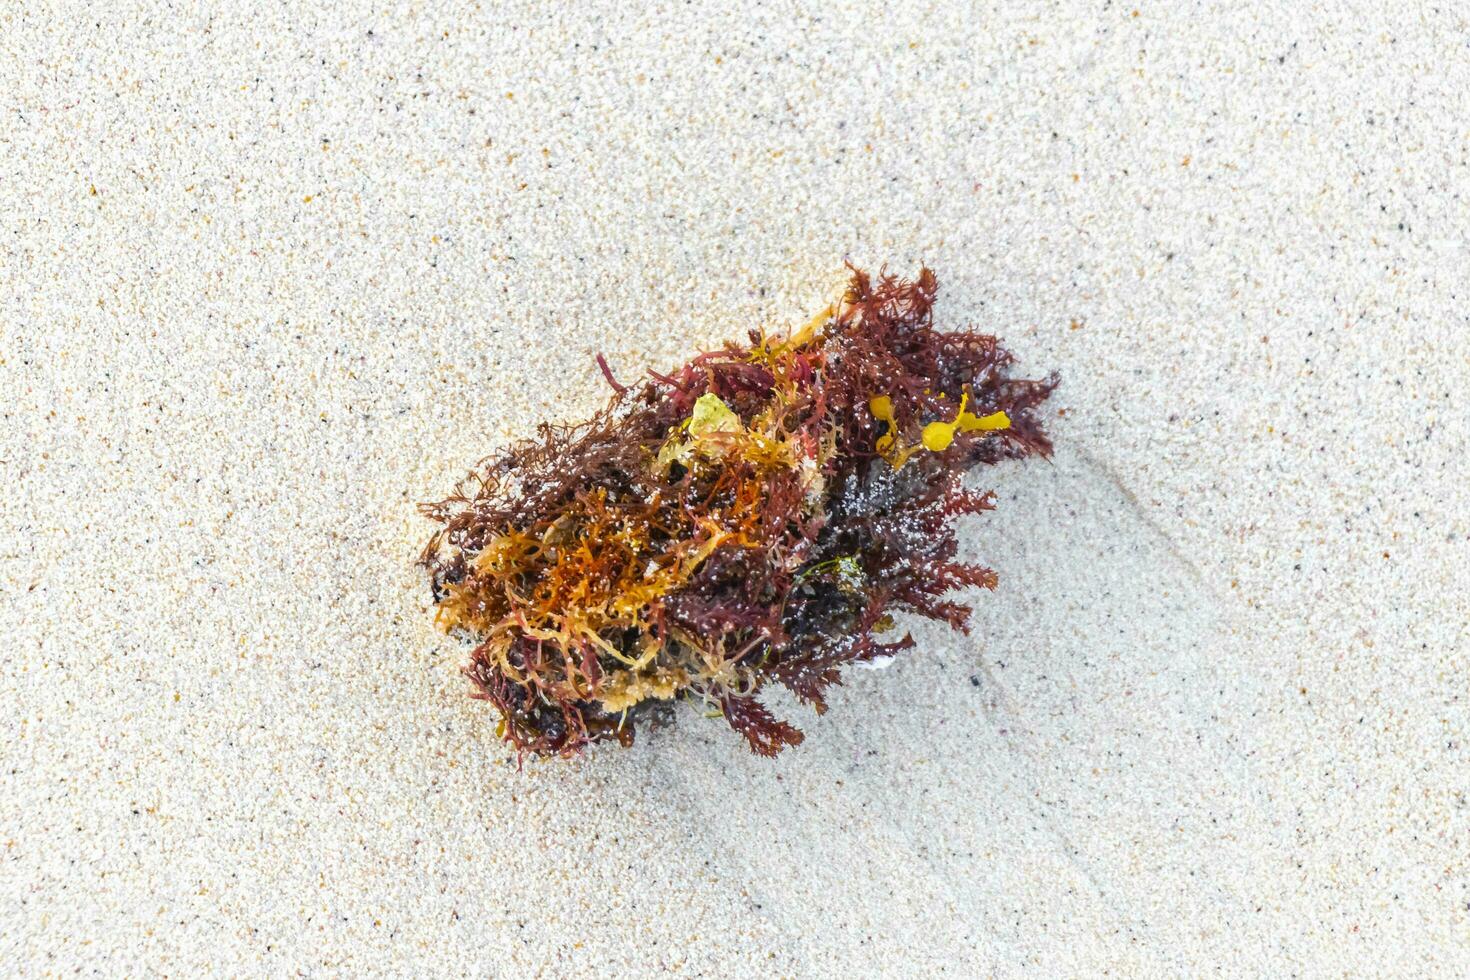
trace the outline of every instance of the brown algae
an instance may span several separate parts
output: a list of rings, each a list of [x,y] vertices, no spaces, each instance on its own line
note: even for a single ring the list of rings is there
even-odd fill
[[[762,755],[802,742],[802,732],[773,716],[758,697],[766,684],[782,684],[820,713],[844,665],[890,656],[913,645],[894,625],[893,613],[914,613],[967,630],[970,608],[944,595],[959,587],[996,587],[993,571],[956,561],[955,517],[991,509],[992,496],[963,489],[960,477],[975,465],[1051,452],[1036,412],[1057,381],[1010,379],[1011,357],[995,338],[975,332],[936,330],[931,320],[937,280],[927,268],[911,281],[853,271],[844,296],[787,338],[757,333],[630,387],[621,385],[598,357],[615,395],[601,412],[580,425],[541,425],[537,438],[518,442],[482,462],[446,500],[421,507],[440,526],[423,552],[441,625],[477,642],[464,673],[501,714],[500,734],[522,752],[569,755],[609,737],[630,745],[637,725],[680,697],[722,717]]]

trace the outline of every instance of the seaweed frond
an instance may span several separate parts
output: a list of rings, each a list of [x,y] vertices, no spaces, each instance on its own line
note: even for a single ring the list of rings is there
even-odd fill
[[[637,726],[680,696],[705,704],[765,756],[802,741],[802,732],[773,716],[758,695],[774,681],[820,712],[846,664],[895,655],[913,646],[909,636],[879,643],[901,611],[967,628],[970,609],[945,595],[960,587],[997,585],[990,570],[956,562],[955,517],[991,508],[991,497],[963,490],[959,478],[973,466],[1051,452],[1035,410],[1057,381],[1010,379],[1011,357],[991,335],[934,329],[931,314],[937,281],[927,268],[912,282],[853,270],[845,295],[785,339],[754,333],[749,345],[731,344],[637,384],[620,385],[600,354],[597,362],[614,393],[607,407],[582,425],[551,426],[487,459],[447,499],[420,509],[440,525],[423,553],[441,626],[477,641],[466,671],[479,696],[499,709],[502,736],[522,752],[569,755],[605,738],[630,744]]]

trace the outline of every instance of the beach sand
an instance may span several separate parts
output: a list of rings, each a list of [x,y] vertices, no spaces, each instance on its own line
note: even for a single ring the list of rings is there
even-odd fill
[[[0,960],[23,974],[592,975],[899,975],[1464,974],[1470,965],[1470,501],[1467,497],[1470,20],[1456,9],[1161,4],[409,5],[315,7],[9,5],[0,22],[0,712]],[[594,354],[627,379],[757,327],[800,323],[842,280],[842,262],[939,273],[938,321],[1001,334],[1027,374],[1062,373],[1051,416],[1055,458],[976,473],[1000,509],[965,522],[964,553],[1000,572],[967,637],[914,622],[918,648],[883,672],[851,672],[823,718],[777,697],[808,739],[773,762],[751,756],[723,723],[684,714],[675,727],[571,761],[516,763],[459,673],[464,647],[436,632],[417,554],[431,528],[417,513],[478,459],[543,420],[585,417],[607,397]]]

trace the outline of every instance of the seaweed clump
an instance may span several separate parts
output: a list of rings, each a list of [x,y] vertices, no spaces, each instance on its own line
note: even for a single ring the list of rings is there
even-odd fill
[[[624,387],[597,358],[615,392],[605,409],[581,425],[541,425],[538,438],[521,441],[482,462],[446,500],[421,507],[440,526],[423,552],[441,625],[478,641],[464,673],[501,714],[499,734],[523,753],[572,755],[592,742],[613,738],[630,745],[637,725],[683,697],[722,717],[760,754],[770,756],[804,738],[799,729],[774,717],[758,696],[766,684],[782,684],[819,713],[843,666],[892,656],[914,645],[894,627],[893,613],[911,612],[967,631],[970,608],[945,595],[958,587],[996,587],[992,570],[956,561],[955,517],[992,509],[992,495],[963,489],[960,476],[975,465],[1051,452],[1035,411],[1057,380],[1018,380],[1007,375],[1012,358],[994,337],[968,331],[940,331],[931,322],[937,280],[926,268],[912,282],[853,270],[844,296],[788,337],[752,331],[749,342],[698,355],[673,373]]]

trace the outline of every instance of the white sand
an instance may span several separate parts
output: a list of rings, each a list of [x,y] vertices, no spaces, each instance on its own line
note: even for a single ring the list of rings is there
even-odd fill
[[[1470,502],[1466,494],[1470,331],[1470,52],[1464,7],[1371,4],[1350,13],[1250,5],[897,5],[739,8],[533,4],[279,9],[9,5],[0,11],[0,654],[0,962],[29,973],[632,974],[662,966],[709,975],[1170,973],[1463,974],[1470,965]],[[969,639],[921,626],[919,653],[883,672],[855,674],[820,720],[786,703],[808,740],[774,763],[751,757],[723,725],[691,718],[635,747],[517,771],[457,673],[461,651],[434,632],[415,555],[429,529],[412,505],[441,493],[476,458],[545,417],[580,417],[603,400],[596,350],[627,377],[759,324],[797,321],[834,285],[842,259],[939,271],[943,322],[976,322],[1009,338],[1029,371],[1062,370],[1055,462],[993,470],[1002,509],[973,523],[966,548],[1002,573]]]

